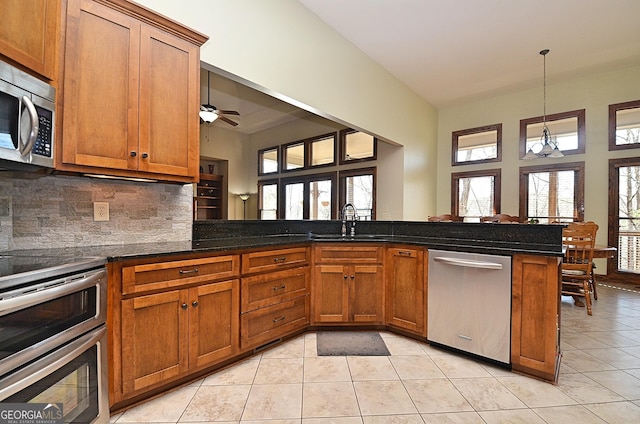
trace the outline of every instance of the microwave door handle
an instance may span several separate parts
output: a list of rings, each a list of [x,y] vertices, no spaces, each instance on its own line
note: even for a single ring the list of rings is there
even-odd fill
[[[39,129],[39,121],[37,112],[34,105],[29,97],[22,95],[21,102],[24,106],[20,119],[20,131],[18,143],[19,152],[23,157],[28,155],[31,152],[37,137]],[[24,111],[28,112],[25,115]],[[26,143],[24,140],[26,137]]]

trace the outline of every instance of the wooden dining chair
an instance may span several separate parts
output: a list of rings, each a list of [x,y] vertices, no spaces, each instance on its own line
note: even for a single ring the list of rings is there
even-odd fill
[[[593,221],[589,221],[583,222],[580,221],[568,223],[567,229],[585,228],[589,231],[593,231],[594,244],[595,240],[599,226]],[[595,274],[595,263],[592,263],[591,273],[591,277],[589,281],[590,289],[593,294],[594,299],[596,300],[598,299],[597,290],[597,286]]]
[[[481,222],[505,223],[511,222],[516,223],[520,222],[519,221],[519,217],[517,216],[510,215],[506,214],[496,214],[492,216],[487,216],[481,217]]]
[[[587,225],[569,225],[563,229],[562,235],[565,252],[561,268],[562,272],[562,283],[561,294],[576,297],[584,297],[588,315],[592,315],[591,287],[593,260],[593,250],[595,243],[595,239],[598,227],[594,222]]]
[[[434,216],[430,216],[428,219],[429,222],[462,222],[464,221],[464,217],[448,214],[444,214],[442,215]]]

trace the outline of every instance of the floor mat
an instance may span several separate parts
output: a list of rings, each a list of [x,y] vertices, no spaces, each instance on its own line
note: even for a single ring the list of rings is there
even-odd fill
[[[325,331],[323,332],[317,332],[317,354],[320,356],[388,356],[390,354],[380,334],[376,332],[331,331]]]

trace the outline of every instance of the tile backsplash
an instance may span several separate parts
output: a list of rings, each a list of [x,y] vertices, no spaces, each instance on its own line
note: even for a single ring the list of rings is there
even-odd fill
[[[73,247],[192,240],[192,214],[193,190],[191,185],[134,182],[59,175],[51,176],[17,172],[0,172],[0,251],[22,249],[54,247]],[[109,202],[109,222],[93,222],[93,203],[97,202]]]

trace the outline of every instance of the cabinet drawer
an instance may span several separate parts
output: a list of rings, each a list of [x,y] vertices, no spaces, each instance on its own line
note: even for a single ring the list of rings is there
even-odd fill
[[[340,263],[360,263],[364,262],[371,263],[381,263],[383,259],[383,247],[374,246],[358,245],[353,245],[349,246],[341,245],[324,245],[315,247],[315,262]]]
[[[242,278],[242,289],[241,312],[246,312],[278,303],[304,295],[309,292],[309,267],[296,268],[248,277]]]
[[[283,302],[273,306],[252,311],[241,315],[241,346],[243,349],[249,347],[256,347],[277,339],[294,331],[303,328],[309,324],[310,309],[310,303],[309,296],[305,296],[292,300]]]
[[[227,255],[223,256],[147,264],[124,267],[122,271],[122,286],[123,294],[137,293],[180,286],[195,283],[239,276],[239,255]]]
[[[274,250],[263,251],[247,253],[242,255],[242,273],[244,274],[269,271],[292,265],[305,265],[309,260],[309,247],[301,247],[299,248],[293,248]]]

